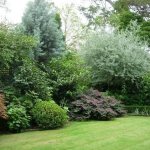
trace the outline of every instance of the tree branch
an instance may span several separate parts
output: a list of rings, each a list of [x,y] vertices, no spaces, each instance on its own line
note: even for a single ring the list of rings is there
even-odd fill
[[[114,6],[114,2],[111,0],[106,0],[106,2],[108,2],[113,8]]]

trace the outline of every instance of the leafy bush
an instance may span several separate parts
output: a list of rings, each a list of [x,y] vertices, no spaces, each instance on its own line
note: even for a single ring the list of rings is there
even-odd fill
[[[27,94],[18,98],[17,98],[19,102],[20,105],[25,107],[26,109],[27,114],[31,115],[31,111],[36,103],[36,102],[40,100],[36,97],[38,95],[35,93],[27,93]],[[35,97],[31,95],[34,94],[35,94]]]
[[[143,24],[141,26],[139,33],[140,37],[144,40],[148,41],[149,47],[150,45],[150,21],[147,21],[143,22]]]
[[[15,74],[14,80],[15,80],[13,84],[17,89],[21,90],[21,94],[24,95],[27,93],[32,92],[38,93],[37,94],[38,98],[45,99],[49,99],[51,96],[51,92],[52,90],[49,84],[49,81],[47,73],[46,73],[39,68],[37,66],[33,61],[29,60],[24,60],[22,66],[19,67],[17,72]]]
[[[118,101],[113,98],[109,97],[106,97],[102,96],[100,92],[96,90],[89,90],[88,92],[80,96],[79,99],[71,103],[69,110],[70,110],[70,116],[72,119],[79,120],[91,119],[98,120],[109,120],[113,118],[122,116],[126,113],[124,109],[123,110],[123,105]]]
[[[113,95],[117,98],[121,100],[122,100],[125,105],[137,105],[142,106],[149,105],[150,103],[150,91],[149,93],[150,89],[150,74],[149,72],[145,74],[139,81],[137,85],[138,85],[138,89],[135,85],[134,87],[132,86],[125,89],[124,92],[119,92],[121,93],[117,92],[116,93],[114,92],[109,92],[109,95]]]
[[[42,102],[38,102],[34,107],[32,111],[33,119],[34,117],[36,124],[37,122],[38,127],[42,128],[43,129],[51,129],[61,127],[66,123],[68,118],[65,110],[64,110],[52,101],[40,101]]]
[[[36,45],[36,40],[31,36],[27,36],[17,31],[15,27],[14,26],[0,25],[0,50],[1,48],[0,55],[0,90],[4,91],[4,92],[6,99],[6,105],[14,104],[15,105],[19,105],[20,103],[19,98],[27,94],[28,93],[36,92],[40,98],[45,98],[49,97],[49,94],[51,90],[49,90],[49,86],[47,86],[47,82],[45,73],[39,69],[37,64],[34,62],[33,57],[33,50]]]
[[[90,35],[82,49],[82,53],[81,53],[87,64],[89,66],[92,68],[92,74],[93,80],[92,81],[94,85],[100,85],[100,87],[104,87],[109,90],[115,89],[118,90],[123,90],[124,88],[135,87],[138,85],[139,80],[150,68],[150,55],[148,51],[146,50],[147,46],[144,42],[141,41],[139,37],[135,36],[134,32],[129,31],[121,32],[111,32],[113,33],[99,32],[98,31],[91,34]]]
[[[140,90],[139,94],[138,94],[141,99],[142,102],[141,105],[149,105],[150,103],[150,73],[149,72],[143,76],[140,86]]]
[[[133,85],[131,88],[132,91],[127,90],[129,91],[124,90],[126,91],[118,91],[120,90],[116,91],[109,91],[109,96],[111,96],[115,97],[115,98],[120,100],[122,101],[124,105],[143,105],[144,102],[142,97],[141,97],[142,95],[140,91],[140,89],[134,89]]]
[[[9,84],[11,81],[12,83],[13,74],[16,70],[18,66],[18,65],[22,64],[22,61],[23,59],[31,57],[32,52],[32,48],[36,45],[36,42],[34,38],[30,36],[26,36],[22,34],[16,32],[12,26],[10,27],[2,25],[0,25],[0,70],[1,68],[0,75],[0,80],[2,83]]]
[[[8,109],[8,112],[7,113],[9,118],[8,121],[8,127],[11,132],[18,132],[16,133],[20,132],[25,129],[29,127],[29,124],[30,118],[26,113],[26,111],[24,107],[20,106],[12,106],[14,105],[10,106]]]
[[[70,103],[73,99],[74,100],[77,95],[82,92],[88,87],[90,79],[90,75],[89,68],[85,66],[83,62],[76,53],[68,52],[69,53],[65,54],[61,57],[52,59],[48,67],[50,71],[49,77],[52,81],[53,89],[53,98],[58,104],[62,103],[65,99],[66,103]]]
[[[20,91],[16,89],[13,85],[9,85],[11,86],[5,86],[3,90],[5,97],[5,101],[7,106],[12,105],[19,105],[20,103],[17,97],[21,96],[20,95]]]
[[[123,11],[119,16],[119,28],[121,29],[125,29],[129,28],[131,21],[135,21],[139,24],[140,24],[144,21],[142,17],[139,15],[135,13],[128,11]]]

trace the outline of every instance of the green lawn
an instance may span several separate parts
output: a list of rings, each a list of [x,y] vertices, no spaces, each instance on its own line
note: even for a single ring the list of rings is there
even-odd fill
[[[0,135],[0,150],[150,150],[150,118],[146,117],[127,117],[123,118],[117,119],[113,121],[103,122],[99,121],[83,122],[73,122],[67,125],[65,128],[57,130],[39,131],[26,132],[20,134]]]

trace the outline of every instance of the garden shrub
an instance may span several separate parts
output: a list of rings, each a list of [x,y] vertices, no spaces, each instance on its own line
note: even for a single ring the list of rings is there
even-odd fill
[[[36,103],[38,100],[39,102],[39,99],[35,97],[36,98],[32,98],[30,94],[27,93],[27,94],[18,98],[19,103],[20,105],[25,107],[26,109],[27,114],[31,115],[31,111]]]
[[[143,76],[141,84],[141,88],[140,91],[141,89],[140,95],[141,93],[141,98],[143,101],[143,105],[150,105],[150,73],[149,72]]]
[[[36,40],[33,37],[24,35],[15,31],[15,27],[13,26],[1,25],[0,23],[0,50],[1,48],[0,55],[0,70],[1,68],[0,75],[0,80],[4,85],[6,84],[10,84],[12,81],[14,73],[18,67],[18,66],[22,64],[22,60],[27,58],[31,58],[32,53],[32,49],[34,48],[36,44]]]
[[[124,109],[124,105],[118,100],[117,100],[113,97],[103,97],[106,98],[107,103],[109,103],[111,109],[113,109],[117,114],[116,118],[117,117],[121,117],[126,114],[126,110]]]
[[[22,94],[20,94],[20,90],[18,88],[18,90],[12,85],[8,86],[5,86],[3,90],[5,97],[5,101],[7,106],[12,105],[19,105],[20,103],[17,97],[18,97]]]
[[[122,102],[126,105],[134,105],[143,106],[147,105],[146,106],[150,105],[150,91],[149,93],[150,89],[150,74],[149,72],[142,76],[140,80],[138,80],[138,82],[137,86],[135,85],[136,86],[131,85],[130,87],[126,88],[125,89],[122,93],[122,91],[120,92],[112,91],[110,92],[109,90],[109,95],[113,95],[118,99],[122,100]]]
[[[90,82],[90,72],[88,67],[86,67],[84,63],[81,59],[77,54],[72,52],[67,52],[69,53],[65,53],[62,57],[57,58],[53,58],[50,63],[48,67],[50,71],[49,78],[51,79],[53,88],[53,99],[59,104],[61,104],[64,100],[67,104],[69,103],[75,99],[77,95],[83,92],[88,86]]]
[[[14,81],[14,83],[13,83],[16,88],[21,91],[21,94],[24,95],[27,93],[31,93],[32,92],[37,93],[37,97],[41,99],[49,99],[51,96],[51,92],[52,90],[50,84],[49,86],[49,81],[47,73],[41,70],[36,64],[36,63],[31,60],[24,60],[22,66],[18,67],[18,69],[15,74]]]
[[[15,132],[16,133],[20,132],[25,129],[29,127],[30,126],[29,124],[30,120],[30,116],[27,115],[26,112],[25,108],[23,106],[19,106],[11,105],[13,106],[9,106],[7,114],[8,114],[8,119],[9,117],[8,122],[8,127],[11,132]]]
[[[68,117],[66,111],[62,109],[62,108],[52,101],[39,101],[41,102],[37,102],[32,111],[32,114],[35,121],[39,128],[46,129],[52,129],[56,128],[61,127],[67,122]]]
[[[20,101],[20,97],[26,96],[27,94],[31,93],[35,93],[38,99],[39,98],[44,98],[42,99],[49,98],[51,95],[51,88],[48,84],[48,80],[46,74],[39,66],[34,60],[33,56],[34,50],[33,50],[36,46],[37,42],[36,39],[31,36],[24,35],[23,33],[17,31],[15,27],[11,25],[9,26],[0,25],[0,50],[1,48],[0,55],[0,90],[4,91],[4,92],[6,99],[6,104],[7,106],[12,105],[22,105],[22,101]],[[31,102],[31,104],[34,99],[30,98]],[[27,104],[25,107],[28,106]]]
[[[70,117],[74,120],[84,120],[88,119],[97,120],[111,120],[112,118],[119,117],[123,116],[126,112],[123,108],[123,106],[120,102],[115,99],[110,97],[106,97],[102,96],[102,95],[99,91],[95,90],[89,90],[88,92],[80,96],[79,97],[77,101],[72,102],[69,108],[70,112]]]

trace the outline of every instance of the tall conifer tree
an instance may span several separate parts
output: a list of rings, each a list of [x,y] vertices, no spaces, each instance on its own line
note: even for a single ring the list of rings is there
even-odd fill
[[[37,46],[34,51],[34,55],[35,59],[41,62],[44,62],[48,60],[53,56],[57,54],[59,54],[63,51],[64,47],[63,35],[58,23],[58,22],[56,19],[56,15],[58,15],[55,8],[53,4],[45,0],[34,0],[34,2],[30,2],[25,12],[23,17],[22,22],[24,28],[24,32],[29,35],[32,35],[36,37],[38,42]]]

